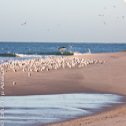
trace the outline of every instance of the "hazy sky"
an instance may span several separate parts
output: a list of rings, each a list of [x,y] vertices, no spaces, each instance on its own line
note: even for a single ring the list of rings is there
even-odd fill
[[[0,0],[0,41],[29,41],[35,42],[33,41],[46,42],[126,42],[126,0]]]

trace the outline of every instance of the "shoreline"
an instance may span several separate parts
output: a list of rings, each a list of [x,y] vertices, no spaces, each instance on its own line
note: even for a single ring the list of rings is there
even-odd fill
[[[126,103],[125,103],[121,105],[117,105],[113,107],[107,109],[103,109],[101,112],[97,112],[91,115],[80,117],[77,118],[64,121],[63,121],[56,123],[44,125],[40,125],[43,126],[115,126],[115,122],[114,120],[113,122],[113,117],[115,119],[117,117],[121,115],[124,115],[125,117],[121,118],[123,119],[124,118],[124,122],[120,122],[119,124],[116,124],[116,126],[125,126],[126,121],[125,119],[126,115]],[[111,123],[106,121],[111,120],[112,120],[112,122]],[[117,122],[117,119],[116,120]],[[114,122],[114,125],[113,123]]]
[[[93,118],[91,117],[95,118],[95,116],[97,117],[100,113],[100,115],[110,111],[113,111],[118,109],[118,110],[124,106],[125,106],[124,108],[126,109],[125,107],[126,107],[126,98],[122,96],[120,97],[119,95],[120,99],[119,99],[113,103],[111,100],[113,99],[110,98],[111,103],[106,104],[106,106],[104,103],[104,107],[102,107],[98,106],[101,108],[97,109],[99,108],[94,108],[96,109],[90,112],[92,113],[88,114],[83,114],[79,116],[79,115],[75,117],[74,116],[73,114],[73,118],[69,118],[65,119],[64,117],[64,120],[60,119],[63,121],[56,121],[44,124],[42,123],[40,123],[40,124],[36,122],[34,126],[38,125],[38,124],[40,125],[41,124],[41,126],[69,126],[71,123],[71,126],[74,126],[74,123],[77,121],[78,122],[77,120],[83,120],[87,118]],[[5,97],[6,100],[6,98],[9,99],[7,98],[11,99],[10,98],[14,100],[15,102],[15,98],[18,100],[16,106],[18,106],[20,103],[21,100],[22,102],[21,98],[24,98],[20,96],[19,97],[17,96],[14,97],[14,96],[3,96],[3,98]],[[11,110],[12,115],[13,117],[13,110],[17,109],[15,110],[18,110],[18,108],[20,112],[20,109],[21,108],[16,107],[16,108],[14,107],[15,105],[13,107]],[[12,106],[12,104],[15,104],[12,102],[8,102],[8,106],[9,105]],[[27,100],[29,100],[28,97],[32,97],[31,95],[24,97],[25,98],[27,97]],[[28,109],[28,110],[30,109],[28,106],[25,108],[24,109]],[[84,110],[88,111],[90,111],[90,109],[84,109]],[[23,113],[23,106],[22,108],[21,106],[22,112],[20,113]],[[35,96],[33,94],[33,99],[34,98],[38,96]],[[34,106],[34,111],[35,109],[35,108],[39,109],[40,108],[38,108]],[[42,115],[41,109],[40,109],[39,114],[41,113]],[[76,124],[75,126],[79,126],[80,124],[79,122],[79,125]],[[98,92],[96,95],[100,95]],[[116,95],[118,98],[118,95],[114,94],[112,95]],[[110,95],[108,94],[102,94],[105,95]],[[60,109],[58,110],[59,112],[60,114]],[[43,98],[43,95],[39,96],[41,97],[42,96]],[[52,96],[56,96],[54,95],[49,95]],[[37,118],[37,115],[34,117]],[[71,96],[74,94],[70,94]],[[10,126],[14,126],[12,125],[14,124],[10,125]],[[9,108],[9,106],[8,107],[7,111]],[[71,103],[74,104],[74,103],[75,102]],[[83,112],[83,110],[82,108],[79,108],[82,109]],[[69,111],[69,110],[70,109],[66,110]],[[40,119],[43,120],[43,118]],[[33,120],[29,121],[32,122],[32,121]],[[74,100],[76,101],[75,98]],[[84,107],[83,104],[82,106]],[[51,107],[53,108],[52,105]],[[76,108],[79,109],[78,107]],[[19,116],[18,114],[17,117]],[[42,121],[37,121],[40,122]],[[60,93],[59,95],[61,95]],[[81,95],[83,95],[82,93]],[[48,94],[47,96],[49,96]],[[19,104],[18,102],[19,101]],[[81,103],[82,105],[82,102]],[[107,107],[108,106],[110,107]],[[5,108],[6,110],[6,107]]]
[[[39,71],[31,72],[31,75],[27,74],[29,73],[28,71],[24,72],[20,70],[14,71],[10,70],[5,73],[5,95],[8,96],[12,96],[33,95],[56,94],[73,93],[81,93],[85,92],[96,93],[109,93],[122,95],[126,98],[126,79],[125,75],[126,67],[126,52],[121,52],[117,53],[104,53],[100,54],[80,55],[74,57],[81,59],[80,58],[87,60],[90,59],[97,60],[101,61],[101,63],[91,64],[88,65],[80,68],[74,67],[76,68],[67,68],[47,71],[41,72]],[[126,104],[124,104],[123,107],[119,106],[114,108],[114,107],[107,111],[106,110],[95,115],[87,117],[82,117],[78,119],[71,120],[57,124],[52,124],[51,126],[83,126],[103,126],[104,122],[106,124],[104,126],[125,126],[126,124]],[[118,118],[114,117],[114,113],[118,115],[119,112],[121,114],[117,117]],[[114,121],[119,121],[119,124],[115,125]],[[105,122],[101,119],[105,117]],[[85,121],[89,120],[89,124]],[[123,108],[124,112],[121,112]],[[113,118],[110,118],[112,114]],[[97,121],[92,121],[92,120],[96,120]],[[120,120],[124,120],[125,121],[120,121]],[[72,57],[74,56],[69,56]]]

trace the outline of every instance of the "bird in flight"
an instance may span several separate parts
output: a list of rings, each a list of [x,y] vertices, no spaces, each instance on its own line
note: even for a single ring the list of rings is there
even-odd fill
[[[22,23],[21,26],[23,26],[27,24],[27,22],[26,21]]]
[[[124,17],[126,16],[122,16],[122,19],[126,18]]]

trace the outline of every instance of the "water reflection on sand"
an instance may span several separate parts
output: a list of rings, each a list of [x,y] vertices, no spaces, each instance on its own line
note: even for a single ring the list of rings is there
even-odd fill
[[[58,94],[56,95],[45,95],[25,96],[8,96],[0,97],[1,102],[3,99],[4,103],[4,107],[5,110],[4,112],[5,116],[4,119],[0,116],[0,121],[4,122],[4,126],[33,126],[35,123],[35,126],[42,124],[51,123],[65,120],[75,118],[79,116],[86,116],[94,113],[101,110],[102,108],[106,108],[110,107],[115,104],[120,104],[123,97],[121,96],[116,95],[112,94]],[[0,108],[2,108],[3,107],[0,103]]]

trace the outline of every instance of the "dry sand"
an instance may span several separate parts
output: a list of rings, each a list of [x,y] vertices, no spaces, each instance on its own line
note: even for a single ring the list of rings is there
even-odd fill
[[[64,69],[48,71],[49,72],[31,72],[31,76],[29,78],[27,72],[9,72],[5,73],[5,94],[8,95],[22,95],[49,94],[64,93],[68,93],[89,92],[96,92],[115,93],[123,95],[126,95],[126,55],[125,51],[120,53],[96,54],[84,55],[78,57],[84,57],[88,59],[94,58],[93,59],[105,60],[106,62],[103,64],[95,64],[82,68]],[[94,116],[78,119],[73,120],[63,123],[52,125],[55,126],[126,126],[126,105],[123,106],[107,112],[104,112]],[[13,82],[17,82],[14,84],[13,86]]]

